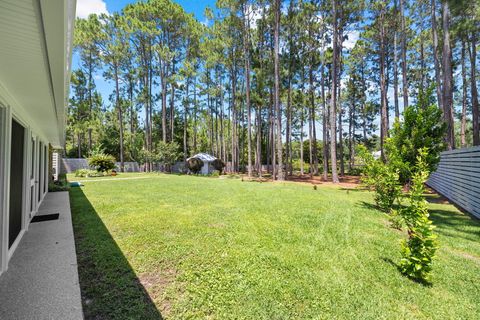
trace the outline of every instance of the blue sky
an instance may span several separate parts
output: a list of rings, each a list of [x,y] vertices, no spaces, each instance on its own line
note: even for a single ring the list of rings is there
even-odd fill
[[[77,6],[76,10],[78,18],[86,18],[90,14],[112,13],[119,11],[127,5],[138,1],[132,0],[77,0]],[[214,8],[216,0],[173,0],[182,6],[186,12],[193,13],[198,20],[202,22],[205,21],[204,11],[207,6]],[[102,95],[104,103],[108,105],[108,97],[112,92],[113,84],[103,79],[100,71],[99,74],[95,75],[95,82],[97,89]],[[74,53],[72,60],[73,70],[78,69],[79,60],[78,56]]]
[[[91,13],[99,13],[114,12],[119,11],[129,3],[138,2],[133,0],[77,0],[77,16],[84,18]],[[215,0],[173,0],[182,6],[187,12],[195,14],[195,16],[201,21],[205,19],[203,14],[204,10],[207,6],[214,7],[215,4]]]

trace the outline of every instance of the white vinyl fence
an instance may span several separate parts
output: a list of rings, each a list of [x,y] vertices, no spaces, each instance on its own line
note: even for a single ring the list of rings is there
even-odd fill
[[[90,169],[87,159],[83,158],[62,158],[61,161],[61,166],[60,171],[63,173],[72,173],[79,169]],[[124,168],[125,172],[143,172],[144,170],[143,166],[138,164],[137,162],[124,162]],[[172,172],[185,172],[185,166],[184,162],[177,162],[172,167]],[[165,170],[164,165],[158,164],[153,164],[153,171],[161,171]],[[115,162],[116,170],[120,172],[120,162]]]
[[[432,173],[426,184],[468,212],[480,218],[480,146],[474,147],[442,152],[440,162],[436,171]]]

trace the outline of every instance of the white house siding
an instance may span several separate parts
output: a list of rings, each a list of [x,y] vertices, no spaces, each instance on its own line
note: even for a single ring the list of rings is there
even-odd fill
[[[7,269],[8,263],[20,241],[23,235],[27,230],[31,219],[36,213],[48,190],[48,170],[49,166],[48,149],[49,141],[36,132],[34,126],[22,120],[18,115],[12,106],[6,106],[0,95],[0,115],[1,121],[0,142],[0,159],[2,160],[0,164],[0,198],[0,240],[0,273]],[[20,232],[13,243],[9,243],[10,207],[10,183],[11,179],[20,179],[22,184],[21,215],[21,223]],[[14,175],[10,172],[11,168],[12,131],[12,120],[14,120],[23,127],[24,136],[23,141],[23,160],[21,164],[23,168],[21,176]]]
[[[75,0],[2,0],[0,4],[0,275],[7,270],[9,261],[24,234],[27,230],[31,219],[36,213],[48,190],[49,164],[48,150],[50,145],[60,148],[64,141],[65,113],[70,73],[71,50],[75,12]],[[10,227],[10,186],[12,181],[21,182],[21,198],[16,198],[15,203],[20,203],[20,231],[14,241],[9,241]],[[12,140],[12,120],[16,121],[23,129],[23,143],[22,158],[17,166],[22,173],[14,176],[11,172]]]

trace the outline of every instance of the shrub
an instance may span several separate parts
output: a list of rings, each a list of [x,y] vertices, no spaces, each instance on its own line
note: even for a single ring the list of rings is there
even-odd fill
[[[375,196],[374,198],[377,206],[383,211],[388,212],[392,209],[395,202],[401,194],[401,187],[399,183],[399,173],[395,166],[385,163],[379,159],[374,159],[373,155],[363,146],[359,146],[359,157],[363,160],[364,166],[362,176],[362,183],[371,189],[375,191]]]
[[[446,127],[442,119],[442,112],[434,102],[432,86],[425,92],[420,92],[417,103],[406,108],[403,114],[403,121],[396,121],[391,132],[391,144],[393,144],[401,160],[405,165],[400,168],[400,181],[403,183],[408,183],[414,173],[415,165],[421,149],[428,148],[428,154],[426,154],[424,160],[427,171],[432,172],[435,170],[440,158],[439,153],[445,149],[444,136]]]
[[[105,172],[109,170],[111,170],[115,168],[115,158],[112,156],[107,154],[101,153],[97,153],[92,155],[92,156],[88,158],[88,163],[90,167],[94,168],[99,172]]]
[[[138,163],[142,164],[155,162],[156,158],[156,156],[153,152],[143,149],[139,151]]]
[[[292,164],[293,170],[297,172],[300,172],[301,167],[301,163],[300,159],[293,159]],[[310,170],[310,164],[304,160],[303,166],[304,172],[304,173],[308,173]]]
[[[103,177],[105,175],[104,172],[93,170],[89,170],[89,171],[86,176],[89,177]]]
[[[355,176],[359,176],[363,173],[363,169],[365,168],[358,166],[354,166],[356,167],[352,167],[348,172],[349,175]]]
[[[91,170],[87,169],[79,169],[75,171],[75,177],[86,177],[87,175]]]
[[[104,176],[104,173],[96,170],[84,169],[79,169],[75,171],[75,177],[99,177]]]
[[[215,170],[217,170],[219,173],[221,175],[225,166],[225,163],[220,159],[216,159],[211,163]]]
[[[54,182],[49,182],[48,187],[48,191],[51,192],[55,192],[68,191],[70,188],[68,184],[69,183],[56,181]]]
[[[68,191],[70,188],[69,184],[66,177],[66,174],[59,174],[58,179],[58,180],[51,182],[49,182],[48,187],[48,191],[51,192]]]
[[[197,158],[191,158],[187,160],[186,164],[188,169],[195,174],[199,173],[203,166],[203,161]]]
[[[398,230],[402,230],[403,224],[403,218],[400,211],[398,210],[392,209],[389,216],[390,226],[393,228]]]
[[[427,161],[428,154],[425,148],[418,151],[416,169],[412,179],[412,183],[409,194],[409,206],[400,210],[402,216],[408,231],[408,239],[402,242],[402,258],[400,264],[400,268],[403,273],[409,277],[417,280],[426,281],[430,281],[431,264],[437,248],[436,234],[433,233],[434,227],[429,217],[427,202],[423,196],[425,189],[424,185],[428,177],[429,173],[428,169],[429,165]]]
[[[155,154],[155,160],[165,165],[169,172],[171,167],[177,161],[180,155],[178,151],[179,147],[179,145],[178,144],[174,142],[168,143],[160,141],[157,146],[157,150]]]

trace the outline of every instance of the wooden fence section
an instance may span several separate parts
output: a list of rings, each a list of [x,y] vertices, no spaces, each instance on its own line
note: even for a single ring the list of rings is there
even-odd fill
[[[480,218],[480,146],[466,148],[443,152],[437,170],[432,174],[427,182],[429,186],[465,210],[479,218]]]

